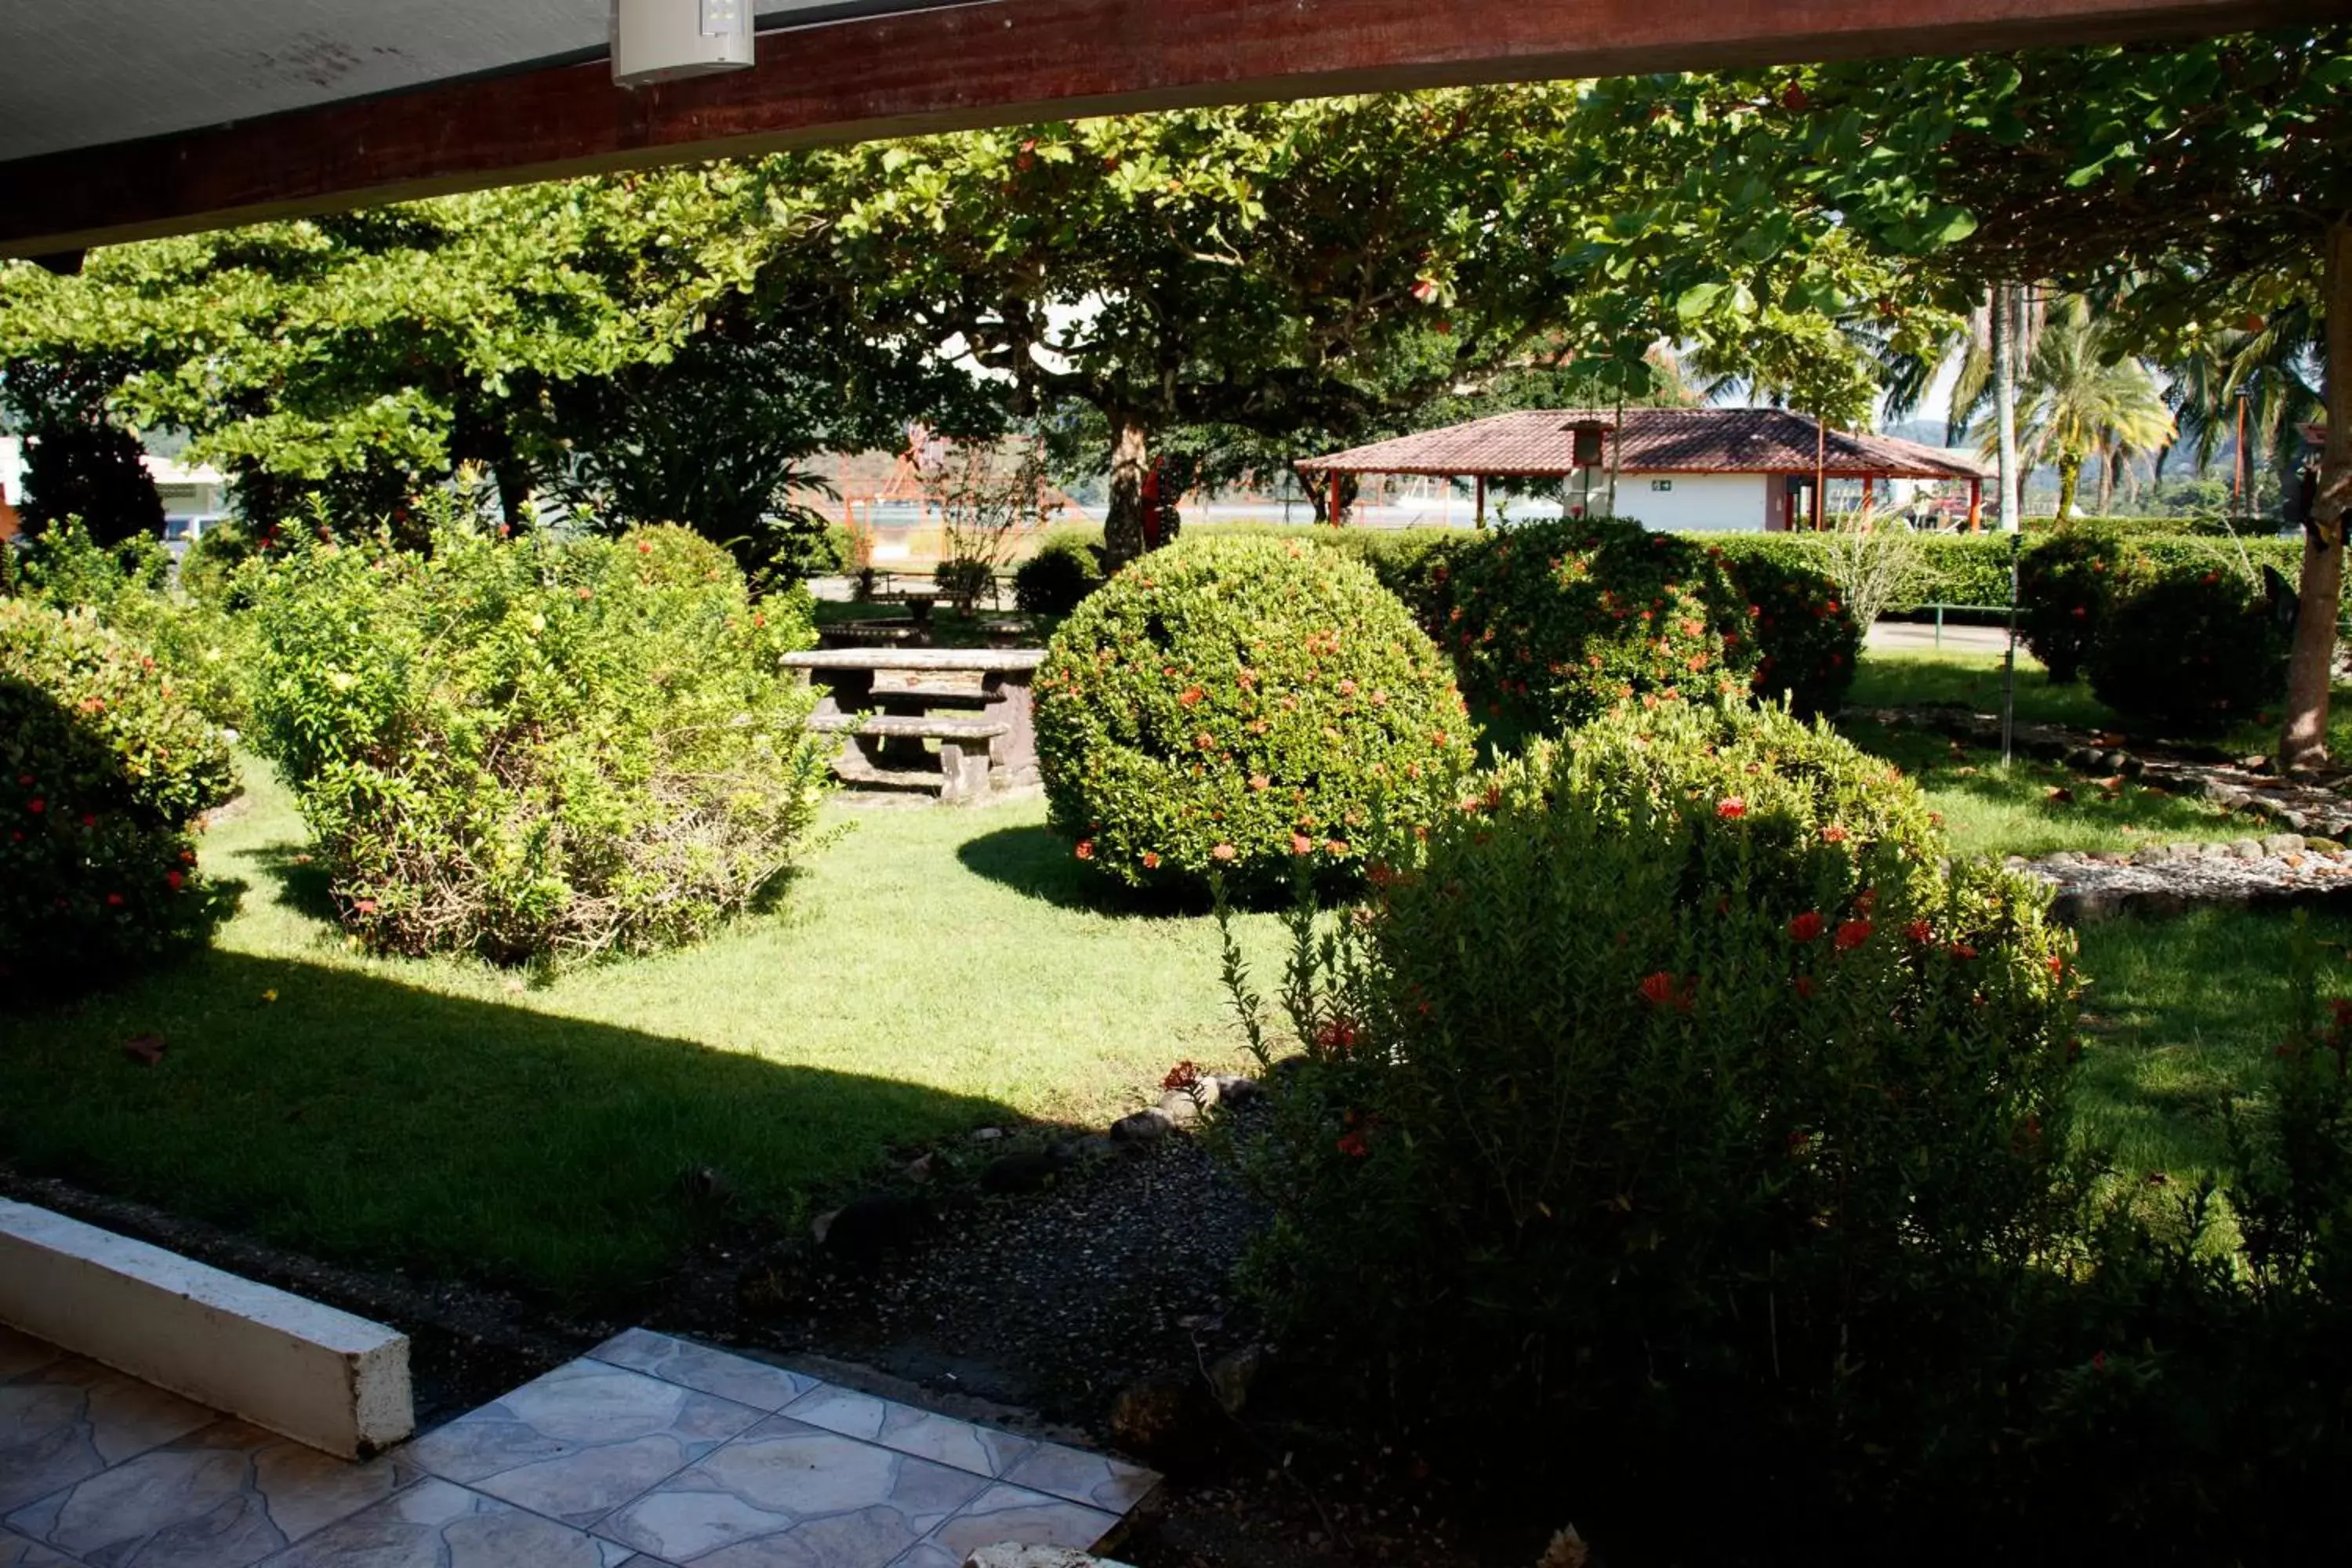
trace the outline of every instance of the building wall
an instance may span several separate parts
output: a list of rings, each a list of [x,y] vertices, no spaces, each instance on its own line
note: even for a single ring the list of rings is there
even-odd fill
[[[1616,508],[1620,516],[1637,520],[1652,530],[1684,531],[1761,531],[1766,526],[1769,476],[1759,474],[1689,474],[1651,475],[1626,471],[1619,476]]]

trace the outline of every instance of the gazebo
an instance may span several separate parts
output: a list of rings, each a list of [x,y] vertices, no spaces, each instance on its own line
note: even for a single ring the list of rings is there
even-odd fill
[[[1984,466],[1946,450],[1893,437],[1832,430],[1805,416],[1780,409],[1719,407],[1519,410],[1299,461],[1298,469],[1325,475],[1330,488],[1329,517],[1338,521],[1339,481],[1345,475],[1416,475],[1476,481],[1478,521],[1483,527],[1486,483],[1491,479],[1585,479],[1588,494],[1603,475],[1611,490],[1626,479],[1648,484],[1652,502],[1644,520],[1659,526],[1723,528],[1717,518],[1746,513],[1764,531],[1795,528],[1795,496],[1810,490],[1806,526],[1822,526],[1824,485],[1830,479],[1964,481],[1969,486],[1969,526],[1980,524]]]

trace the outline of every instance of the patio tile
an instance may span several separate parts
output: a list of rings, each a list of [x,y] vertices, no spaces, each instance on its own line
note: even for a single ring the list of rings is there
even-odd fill
[[[243,1568],[326,1525],[383,1499],[413,1476],[390,1458],[352,1465],[244,1422],[222,1419],[16,1510],[7,1522],[25,1535],[88,1560],[108,1563],[169,1563],[176,1568]]]
[[[585,1527],[763,1418],[753,1408],[595,1361],[572,1363],[413,1442],[405,1452],[411,1462],[432,1473],[570,1523]]]
[[[1160,1477],[1152,1471],[1104,1456],[1043,1442],[1003,1475],[1008,1482],[1122,1515],[1139,1504],[1159,1483]]]
[[[642,1329],[630,1329],[589,1352],[599,1361],[635,1370],[676,1384],[771,1412],[778,1411],[819,1385],[818,1380],[775,1366]]]
[[[1119,1523],[1119,1516],[1002,1482],[991,1488],[934,1531],[929,1542],[942,1548],[959,1563],[977,1548],[1005,1542],[1087,1552]]]
[[[56,1346],[0,1325],[0,1383],[20,1376],[59,1359],[66,1353]]]
[[[1034,1440],[832,1385],[822,1385],[787,1408],[786,1414],[797,1420],[991,1479],[1003,1476],[1037,1447]]]
[[[72,1560],[44,1545],[4,1529],[0,1529],[0,1568],[78,1568]]]
[[[963,1568],[965,1556],[951,1553],[933,1542],[926,1541],[916,1544],[890,1568]]]
[[[704,1568],[885,1568],[982,1489],[985,1479],[779,1416],[723,1447],[603,1521],[597,1532],[668,1562]]]
[[[268,1560],[268,1568],[618,1568],[630,1555],[626,1549],[593,1539],[585,1533],[440,1479],[429,1478],[380,1503],[353,1515]]]
[[[76,1357],[67,1356],[0,1384],[0,1514],[73,1485],[157,1445],[184,1436],[218,1418],[211,1410]]]

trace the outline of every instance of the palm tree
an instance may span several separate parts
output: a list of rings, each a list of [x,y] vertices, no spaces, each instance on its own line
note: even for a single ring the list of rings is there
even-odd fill
[[[2053,302],[2019,390],[2019,439],[2023,470],[2053,460],[2060,475],[2059,518],[2072,516],[2084,462],[2094,456],[2107,464],[2122,450],[2149,450],[2173,438],[2174,420],[2156,376],[2138,360],[2111,352],[2105,323],[2081,297],[2068,296]],[[1979,449],[1990,456],[2000,433],[1988,430],[1980,439]]]
[[[2167,367],[2171,384],[2165,395],[2175,414],[2181,441],[2191,446],[2200,473],[2225,439],[2235,439],[2238,395],[2246,395],[2247,453],[2242,454],[2251,478],[2255,454],[2261,453],[2275,475],[2292,476],[2303,456],[2302,426],[2325,420],[2326,408],[2320,367],[2324,357],[2324,327],[2306,303],[2296,302],[2263,316],[2253,316],[2237,329],[2213,331]]]

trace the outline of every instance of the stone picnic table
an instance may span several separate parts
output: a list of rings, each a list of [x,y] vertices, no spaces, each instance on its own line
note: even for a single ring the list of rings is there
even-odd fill
[[[823,689],[811,728],[848,737],[835,770],[847,782],[874,787],[934,790],[943,802],[965,804],[1038,784],[1032,681],[1045,652],[1038,648],[950,648],[878,646],[814,649],[786,655],[786,664]],[[936,770],[926,742],[939,742]]]

